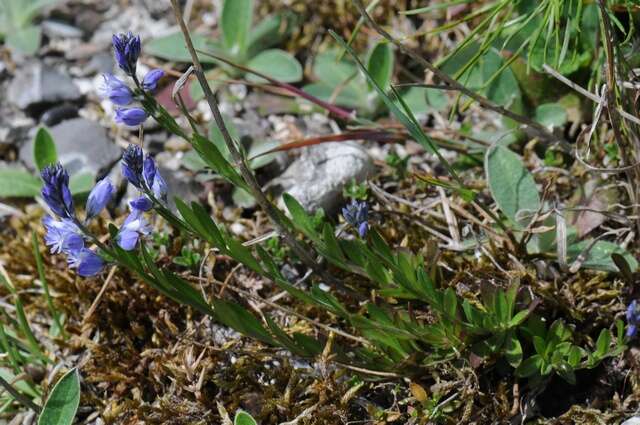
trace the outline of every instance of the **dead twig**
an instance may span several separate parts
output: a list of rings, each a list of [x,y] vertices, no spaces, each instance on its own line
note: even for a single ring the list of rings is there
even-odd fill
[[[90,307],[84,315],[82,323],[84,324],[88,321],[95,311],[100,301],[108,286],[112,280],[116,270],[117,270],[117,266],[113,265],[111,268],[98,294],[94,300]]]

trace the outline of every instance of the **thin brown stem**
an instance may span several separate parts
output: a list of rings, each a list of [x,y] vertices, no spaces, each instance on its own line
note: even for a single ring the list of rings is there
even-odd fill
[[[192,59],[194,72],[202,88],[207,102],[228,149],[235,164],[238,168],[242,177],[256,201],[270,218],[276,229],[300,260],[313,270],[329,283],[345,292],[354,293],[340,282],[327,273],[318,265],[311,254],[312,250],[297,240],[294,234],[289,230],[286,217],[264,194],[256,179],[236,145],[225,124],[216,99],[208,82],[194,46],[186,24],[183,19],[178,0],[171,0],[174,14],[183,34],[187,47]]]

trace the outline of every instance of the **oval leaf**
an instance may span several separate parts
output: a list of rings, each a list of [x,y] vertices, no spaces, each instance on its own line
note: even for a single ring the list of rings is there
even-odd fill
[[[35,138],[33,152],[34,162],[40,171],[47,166],[53,164],[57,161],[57,156],[56,147],[52,137],[48,131],[44,128],[40,128],[37,133]]]
[[[620,254],[627,262],[632,271],[638,270],[638,262],[632,255],[617,244],[606,241],[597,241],[591,248],[586,255],[586,260],[582,263],[582,267],[592,269],[605,271],[618,272],[619,270],[612,257],[613,254]],[[588,248],[592,241],[586,240],[570,245],[567,249],[567,255],[570,261],[574,261],[582,253]]]
[[[41,185],[40,179],[23,170],[10,168],[0,169],[0,198],[19,197],[35,197],[40,193]]]
[[[498,206],[503,213],[512,223],[523,227],[527,225],[535,213],[540,207],[540,200],[535,182],[532,176],[524,166],[520,157],[504,146],[494,146],[488,149],[485,158],[485,172],[491,193]]]
[[[239,410],[236,414],[234,420],[234,425],[257,425],[257,423],[253,417],[249,414],[243,410]]]
[[[548,128],[559,127],[563,126],[567,120],[567,113],[565,109],[562,105],[555,103],[547,103],[537,107],[535,113],[535,120],[541,124]]]
[[[287,52],[279,49],[270,49],[262,52],[249,61],[248,67],[281,82],[299,82],[302,78],[303,72],[302,67],[295,57]],[[250,81],[264,83],[267,81],[250,73],[246,78]]]
[[[79,404],[80,398],[80,387],[79,376],[75,368],[65,374],[55,385],[45,404],[38,420],[38,425],[72,425]]]
[[[367,69],[379,87],[385,90],[388,88],[392,77],[394,64],[394,57],[392,49],[389,43],[383,42],[379,42],[371,51],[367,60]]]

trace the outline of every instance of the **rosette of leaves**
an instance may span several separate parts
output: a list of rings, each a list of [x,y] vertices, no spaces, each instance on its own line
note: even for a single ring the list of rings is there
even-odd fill
[[[37,51],[40,46],[42,33],[40,27],[33,24],[33,20],[45,7],[52,6],[60,0],[4,0],[0,2],[0,41],[3,41],[12,50],[27,55],[32,55]]]
[[[254,22],[254,0],[225,0],[222,5],[219,21],[220,39],[213,39],[205,35],[193,33],[191,36],[196,49],[208,52],[224,58],[235,64],[241,65],[257,71],[282,82],[296,82],[301,80],[303,74],[302,67],[293,55],[283,50],[274,48],[290,31],[295,22],[295,15],[284,13],[267,16],[259,22]],[[145,51],[149,54],[171,61],[190,63],[191,58],[186,48],[182,34],[178,31],[155,39],[145,45]],[[208,75],[212,81],[224,74],[234,77],[242,76],[236,68],[220,63],[210,56],[199,53],[199,58],[203,64],[220,65],[220,67],[210,71]],[[197,85],[193,85],[192,96],[197,97],[202,95]],[[247,74],[245,77],[250,81],[263,82],[259,77]]]

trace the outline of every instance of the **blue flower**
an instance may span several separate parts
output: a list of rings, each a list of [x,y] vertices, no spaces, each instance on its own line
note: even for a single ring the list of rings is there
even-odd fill
[[[143,151],[138,145],[129,145],[123,154],[121,164],[122,168],[122,172],[126,179],[138,189],[142,189],[143,157]]]
[[[117,244],[123,249],[127,251],[133,250],[141,236],[145,236],[151,233],[151,227],[144,217],[142,215],[141,211],[137,210],[133,210],[125,220],[117,236]]]
[[[162,69],[153,69],[146,74],[143,80],[142,84],[144,91],[154,91],[157,87],[158,81],[163,77],[165,73]]]
[[[80,230],[75,223],[68,219],[63,219],[60,221],[55,220],[50,215],[45,215],[42,220],[44,226],[47,232],[44,239],[46,245],[50,247],[50,253],[55,254],[80,249],[84,247],[84,241],[81,235]]]
[[[629,305],[626,312],[626,316],[628,324],[626,335],[629,337],[635,337],[638,331],[638,327],[640,326],[640,305],[638,305],[637,301],[633,300]]]
[[[143,166],[143,177],[146,184],[148,188],[152,188],[157,170],[155,162],[151,156],[147,154],[144,159]]]
[[[150,210],[152,208],[153,204],[151,200],[145,196],[140,197],[130,201],[129,205],[132,210],[136,210],[141,212],[145,212]]]
[[[122,106],[129,105],[133,100],[133,93],[129,87],[121,80],[111,74],[103,74],[104,83],[101,89],[102,96],[111,100],[114,104]]]
[[[114,187],[109,178],[104,178],[97,183],[91,191],[88,197],[86,205],[86,216],[87,220],[92,218],[99,214],[111,200],[114,191]]]
[[[364,238],[369,229],[368,220],[368,205],[365,201],[359,202],[354,199],[346,206],[342,208],[342,214],[345,219],[352,227],[356,228],[361,238]]]
[[[121,69],[130,76],[134,76],[136,70],[137,62],[141,49],[141,41],[139,36],[134,36],[130,31],[126,34],[113,34],[112,41],[115,57],[118,64]]]
[[[157,169],[156,171],[154,181],[152,186],[152,190],[154,195],[157,199],[161,200],[166,203],[167,199],[168,188],[166,182]]]
[[[73,250],[68,253],[68,257],[67,259],[69,267],[78,269],[78,275],[85,277],[93,276],[100,272],[104,266],[104,261],[98,254],[87,248],[80,248],[82,249]]]
[[[62,218],[72,219],[75,215],[72,195],[69,189],[69,177],[67,171],[58,163],[54,164],[46,167],[41,171],[41,175],[43,182],[43,187],[41,193],[47,204],[55,214]]]
[[[143,109],[136,107],[130,108],[117,108],[116,113],[115,119],[116,123],[124,124],[128,126],[137,126],[143,123],[147,118],[147,113]]]

